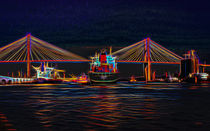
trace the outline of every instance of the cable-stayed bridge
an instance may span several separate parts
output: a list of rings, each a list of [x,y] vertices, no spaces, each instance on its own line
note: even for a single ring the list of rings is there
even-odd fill
[[[121,49],[113,53],[114,56],[117,56],[119,62],[130,62],[149,63],[147,62],[153,63],[178,64],[180,63],[181,59],[183,59],[182,57],[174,53],[162,46],[153,41],[149,38],[147,38],[141,41],[124,48]]]
[[[20,39],[5,46],[0,48],[0,63],[19,62],[26,62],[27,64],[27,76],[30,77],[30,67],[31,69],[30,63],[33,62],[87,62],[91,61],[83,57],[70,52],[66,50],[62,49],[47,42],[42,40],[35,37],[30,34],[27,34],[27,35]],[[146,78],[149,82],[151,79],[151,64],[155,63],[172,64],[181,64],[182,57],[176,54],[157,43],[150,39],[151,38],[147,38],[143,40],[121,49],[113,53],[114,56],[117,56],[117,62],[122,63],[145,63],[146,68],[145,69],[146,74]],[[208,66],[210,65],[204,64],[200,64],[200,66]]]
[[[119,50],[113,53],[114,56],[117,56],[118,60],[119,58],[118,62],[137,63],[145,63],[146,65],[145,71],[146,73],[146,78],[149,82],[151,79],[151,64],[154,63],[176,64],[180,64],[181,62],[182,57],[174,53],[162,46],[153,41],[149,38],[146,38],[146,39]]]

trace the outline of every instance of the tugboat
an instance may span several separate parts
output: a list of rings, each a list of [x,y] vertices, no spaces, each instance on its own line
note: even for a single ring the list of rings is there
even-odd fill
[[[52,67],[49,67],[47,62],[46,64],[44,63],[40,63],[42,64],[38,67],[31,66],[36,70],[36,75],[34,76],[35,78],[35,83],[62,83],[63,81],[59,74],[59,72],[66,72],[63,70],[59,70]]]
[[[101,52],[100,53],[96,53],[94,57],[91,57],[92,61],[90,64],[90,69],[89,74],[88,72],[89,78],[91,83],[115,83],[118,79],[119,74],[117,69],[117,65],[116,60],[115,62],[116,57],[113,57],[111,51],[112,50],[110,47],[110,54],[107,54],[106,50],[105,49],[101,50]]]
[[[82,75],[78,77],[76,82],[79,84],[88,84],[88,78],[86,74],[84,73],[82,73]]]
[[[136,83],[136,80],[134,75],[132,75],[130,79],[129,83]]]

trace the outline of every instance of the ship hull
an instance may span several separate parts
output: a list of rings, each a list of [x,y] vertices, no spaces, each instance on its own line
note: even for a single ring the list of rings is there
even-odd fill
[[[113,83],[117,82],[119,78],[119,74],[117,73],[103,72],[92,72],[88,74],[90,79],[90,82],[93,83]]]
[[[63,81],[59,79],[49,79],[39,78],[35,80],[34,83],[39,83],[37,84],[46,83],[62,83]]]

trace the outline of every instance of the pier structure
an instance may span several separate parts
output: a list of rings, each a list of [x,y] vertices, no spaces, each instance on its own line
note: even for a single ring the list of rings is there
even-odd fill
[[[0,84],[4,84],[2,85],[7,84],[16,84],[27,83],[31,83],[35,80],[32,78],[22,78],[14,77],[4,76],[0,76]]]
[[[195,50],[192,50],[188,51],[185,55],[184,53],[184,57],[181,61],[181,76],[182,78],[186,77],[190,74],[192,74],[190,73],[196,74],[200,73],[199,68],[201,65],[200,66],[200,61],[198,55],[197,55]],[[204,74],[204,71],[203,72]]]

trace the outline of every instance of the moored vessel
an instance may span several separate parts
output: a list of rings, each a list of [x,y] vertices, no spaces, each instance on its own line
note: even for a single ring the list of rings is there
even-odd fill
[[[34,82],[37,83],[62,83],[63,81],[64,80],[60,77],[59,72],[65,72],[64,70],[60,70],[56,69],[53,67],[49,67],[47,62],[46,64],[44,63],[40,63],[42,64],[38,67],[31,66],[36,70],[36,75],[33,77],[35,77]]]
[[[105,49],[101,50],[101,52],[100,53],[96,53],[94,57],[91,57],[92,61],[90,64],[90,69],[89,74],[88,72],[89,78],[91,83],[113,83],[117,81],[119,77],[118,73],[117,64],[115,59],[117,58],[113,56],[112,57],[111,49],[110,47],[110,52],[108,55]]]

